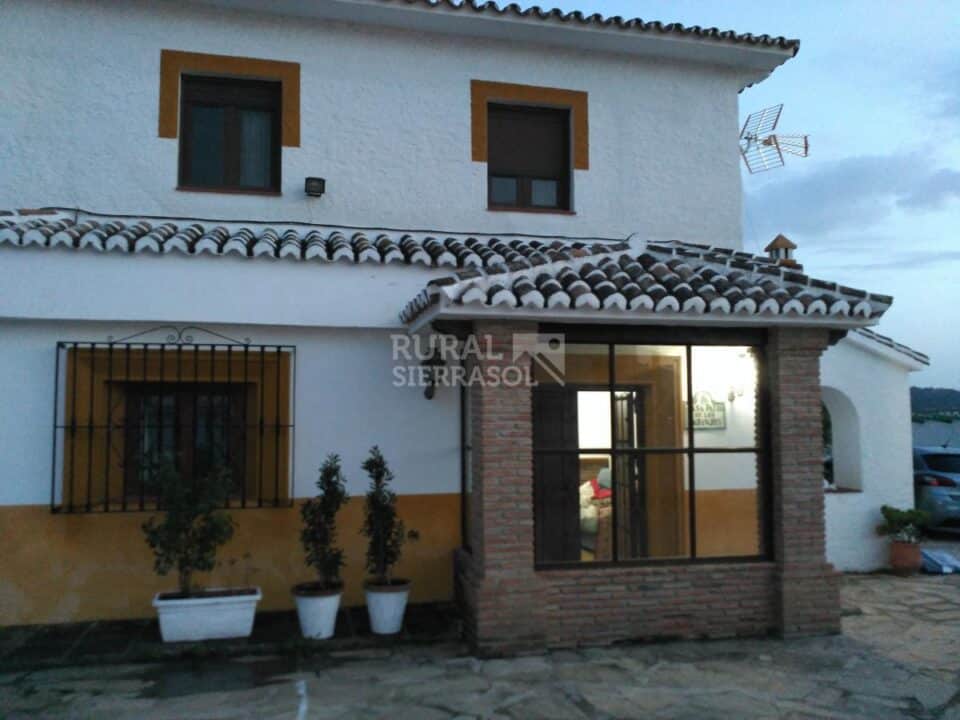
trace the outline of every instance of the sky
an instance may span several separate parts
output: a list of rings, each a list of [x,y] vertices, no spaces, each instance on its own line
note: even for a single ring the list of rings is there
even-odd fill
[[[745,250],[759,252],[779,232],[799,245],[796,256],[810,275],[896,298],[876,330],[931,356],[931,368],[911,375],[911,385],[960,388],[960,0],[868,0],[765,0],[562,0],[520,3],[522,7],[533,4],[614,15],[797,38],[802,42],[798,55],[740,96],[741,123],[750,112],[784,102],[778,131],[810,135],[810,157],[803,159],[788,157],[786,167],[754,175],[743,172],[744,195],[743,228]]]

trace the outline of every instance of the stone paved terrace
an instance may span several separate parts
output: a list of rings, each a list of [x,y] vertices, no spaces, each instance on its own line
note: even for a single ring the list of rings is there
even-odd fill
[[[454,643],[334,652],[307,657],[257,656],[132,665],[78,666],[0,674],[0,718],[218,719],[252,719],[389,718],[393,720],[448,720],[455,718],[571,719],[644,718],[736,719],[743,718],[936,718],[960,720],[960,576],[897,578],[885,575],[848,576],[843,580],[844,635],[786,642],[773,639],[686,642],[565,651],[506,660],[477,660]]]

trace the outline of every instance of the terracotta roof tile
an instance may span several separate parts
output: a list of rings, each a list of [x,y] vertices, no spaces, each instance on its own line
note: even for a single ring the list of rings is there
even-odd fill
[[[929,365],[930,361],[929,356],[906,345],[898,342],[889,337],[865,328],[856,328],[854,332],[873,341],[898,352],[916,361],[925,365]]]
[[[778,265],[768,257],[673,241],[650,243],[625,250],[612,248],[607,253],[584,259],[564,259],[530,271],[487,270],[469,278],[457,277],[453,284],[446,279],[434,280],[403,309],[400,320],[408,324],[417,320],[429,307],[452,308],[451,313],[470,309],[464,306],[497,307],[507,314],[515,310],[564,308],[586,312],[611,309],[642,313],[668,313],[702,316],[705,321],[722,316],[755,316],[772,324],[800,320],[829,323],[872,323],[883,314],[893,301],[888,297],[817,280]]]
[[[77,220],[62,214],[37,217],[0,216],[0,246],[56,248],[131,253],[178,253],[190,256],[208,255],[302,260],[319,262],[378,263],[400,263],[467,270],[473,268],[517,271],[568,259],[628,248],[628,243],[615,241],[531,236],[496,236],[356,229],[258,223],[245,224],[165,219],[118,219],[89,217]]]
[[[799,40],[764,34],[738,33],[731,30],[721,30],[715,27],[685,26],[679,23],[666,23],[658,21],[645,21],[640,18],[624,18],[620,16],[605,16],[599,13],[587,14],[577,10],[566,12],[559,9],[534,6],[524,9],[515,3],[499,5],[495,2],[486,2],[479,0],[380,0],[386,4],[415,6],[442,11],[481,14],[485,15],[608,28],[648,34],[664,35],[711,40],[736,45],[747,45],[790,50],[794,56],[798,52],[800,44]]]

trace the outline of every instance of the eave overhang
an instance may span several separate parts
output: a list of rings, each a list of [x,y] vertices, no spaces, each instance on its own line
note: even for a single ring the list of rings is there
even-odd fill
[[[578,49],[699,63],[745,70],[745,85],[758,82],[799,51],[799,41],[780,36],[758,35],[672,23],[650,22],[637,18],[629,19],[532,7],[525,10],[512,3],[501,6],[491,2],[436,0],[276,0],[266,5],[259,0],[195,0],[202,4],[225,8],[377,26],[413,31]]]

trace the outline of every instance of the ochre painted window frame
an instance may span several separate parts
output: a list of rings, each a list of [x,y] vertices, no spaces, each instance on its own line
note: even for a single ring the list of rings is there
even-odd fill
[[[300,63],[161,49],[158,136],[164,138],[177,139],[179,129],[180,78],[184,74],[219,76],[247,79],[277,81],[281,82],[281,145],[285,147],[300,147]]]
[[[487,108],[489,103],[497,103],[560,108],[568,108],[570,112],[572,167],[577,170],[589,170],[589,137],[588,92],[582,91],[472,79],[471,84],[471,133],[472,161],[477,162],[488,162],[488,148]]]
[[[123,460],[127,455],[125,445],[126,384],[165,384],[171,389],[213,383],[232,383],[247,395],[244,406],[249,418],[286,428],[292,427],[293,413],[291,391],[293,358],[291,352],[246,353],[242,347],[231,353],[194,349],[186,345],[179,353],[176,349],[116,349],[74,347],[67,350],[64,379],[63,461],[60,485],[63,496],[61,504],[69,512],[154,511],[152,507],[142,509],[126,499]],[[244,449],[246,473],[245,508],[286,506],[292,496],[290,456],[292,432],[261,435],[248,423]],[[230,509],[241,509],[240,505],[232,504]],[[264,477],[274,479],[264,484]]]

